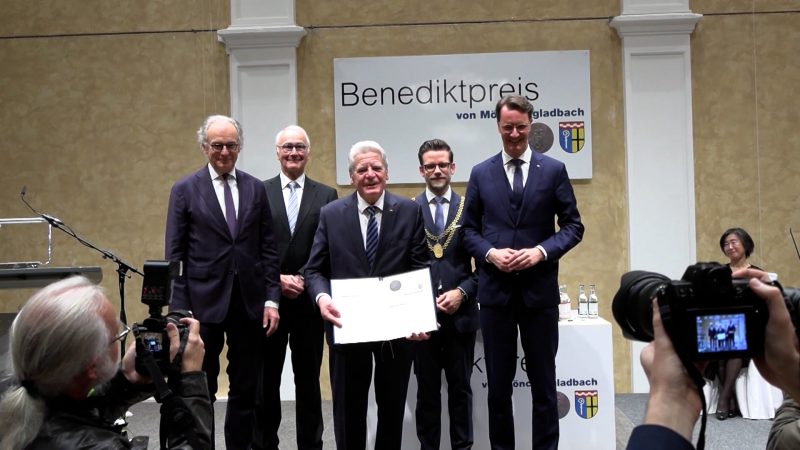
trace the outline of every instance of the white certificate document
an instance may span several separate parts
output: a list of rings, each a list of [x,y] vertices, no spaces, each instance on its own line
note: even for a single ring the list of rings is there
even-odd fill
[[[432,331],[437,329],[435,302],[428,268],[385,277],[331,280],[331,296],[335,306],[340,313],[341,328],[334,327],[334,343],[341,344],[381,341],[405,337],[415,333]]]

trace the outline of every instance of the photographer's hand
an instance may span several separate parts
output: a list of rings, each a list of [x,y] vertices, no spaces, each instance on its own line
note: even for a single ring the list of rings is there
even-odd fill
[[[200,324],[196,319],[188,318],[181,318],[180,322],[187,327],[189,333],[187,343],[182,356],[181,372],[190,372],[201,371],[205,351],[203,342],[199,334]],[[180,337],[177,326],[172,323],[167,323],[166,329],[170,342],[170,361],[173,360],[180,346]]]
[[[686,440],[691,441],[693,429],[702,408],[702,403],[696,386],[689,376],[677,354],[672,343],[663,326],[657,302],[653,299],[653,324],[654,340],[644,348],[641,354],[641,362],[650,383],[650,394],[648,400],[644,423],[658,425],[671,429],[683,436]]]
[[[770,383],[783,390],[795,400],[800,402],[800,349],[791,319],[782,294],[778,288],[764,283],[764,272],[748,269],[734,274],[752,277],[749,282],[750,289],[765,301],[769,310],[769,317],[764,338],[764,355],[753,358],[761,375]]]
[[[121,370],[126,379],[132,384],[137,384],[142,385],[151,383],[150,378],[141,374],[135,370],[135,363],[136,353],[135,349],[136,345],[135,340],[129,344],[121,363]]]

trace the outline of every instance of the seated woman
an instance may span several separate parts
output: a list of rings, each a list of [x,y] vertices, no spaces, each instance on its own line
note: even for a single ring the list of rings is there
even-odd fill
[[[706,371],[706,377],[713,379],[718,377],[721,383],[716,415],[717,420],[724,420],[737,414],[734,395],[735,381],[741,369],[749,364],[749,359],[733,358],[725,360],[719,360],[709,365]],[[723,233],[719,241],[720,249],[729,259],[728,265],[732,271],[748,268],[761,269],[749,263],[748,259],[754,250],[754,243],[750,235],[742,228],[730,228]],[[735,330],[731,324],[724,324],[720,328],[719,333],[720,339],[718,344],[725,347],[718,349],[722,350],[735,346],[733,341]]]

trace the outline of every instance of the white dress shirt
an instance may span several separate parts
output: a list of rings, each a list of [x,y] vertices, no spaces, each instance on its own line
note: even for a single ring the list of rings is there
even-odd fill
[[[384,205],[385,190],[373,205],[368,204],[357,192],[358,209],[360,225],[363,243],[366,249],[366,241],[367,227],[369,218],[369,214],[365,211],[368,206],[376,206],[379,210],[375,215],[376,222],[379,236],[380,234],[382,214]]]
[[[443,228],[446,224],[449,212],[449,207],[451,202],[452,196],[452,190],[448,185],[447,191],[441,196],[444,200],[442,203],[442,209],[444,222],[446,222],[442,224]],[[437,196],[426,186],[426,197],[429,207],[431,214],[435,222],[435,216],[436,204],[434,200]]]
[[[224,193],[224,180],[222,175],[218,174],[209,162],[208,168],[217,199],[221,208],[223,214],[227,221]],[[239,200],[238,187],[236,177],[236,172],[235,168],[229,172],[228,183],[231,189],[235,211],[238,218],[239,204]]]
[[[279,175],[282,189],[282,193],[285,207],[288,213],[289,198],[291,194],[291,190],[289,189],[288,185],[292,180],[281,171]],[[304,190],[304,186],[306,177],[305,174],[302,174],[294,181],[298,183],[299,187],[295,188],[297,197],[298,212],[301,204],[302,196]]]

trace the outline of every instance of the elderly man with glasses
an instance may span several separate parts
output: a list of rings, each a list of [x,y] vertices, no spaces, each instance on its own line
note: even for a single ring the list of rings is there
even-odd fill
[[[281,168],[278,175],[264,182],[271,209],[280,262],[281,295],[279,308],[281,323],[276,333],[265,339],[261,405],[257,407],[256,443],[266,450],[277,450],[279,445],[278,432],[281,420],[280,384],[288,344],[290,348],[296,396],[296,433],[298,450],[322,449],[323,424],[319,378],[323,352],[323,323],[315,303],[309,298],[302,273],[307,262],[319,220],[320,209],[337,198],[336,190],[308,177],[304,171],[311,157],[310,140],[305,130],[299,126],[291,125],[281,130],[275,137],[276,156]]]
[[[277,306],[280,296],[279,263],[269,205],[264,187],[260,180],[234,167],[243,146],[242,129],[237,121],[227,116],[209,116],[197,132],[199,144],[208,161],[205,166],[175,183],[170,195],[166,227],[166,259],[183,262],[183,275],[175,280],[174,296],[171,308],[191,311],[200,322],[200,333],[206,348],[206,357],[203,364],[212,396],[217,392],[217,378],[220,368],[219,357],[226,337],[229,385],[225,430],[225,441],[227,450],[250,449],[253,437],[253,418],[263,338],[277,331],[279,318]]]

